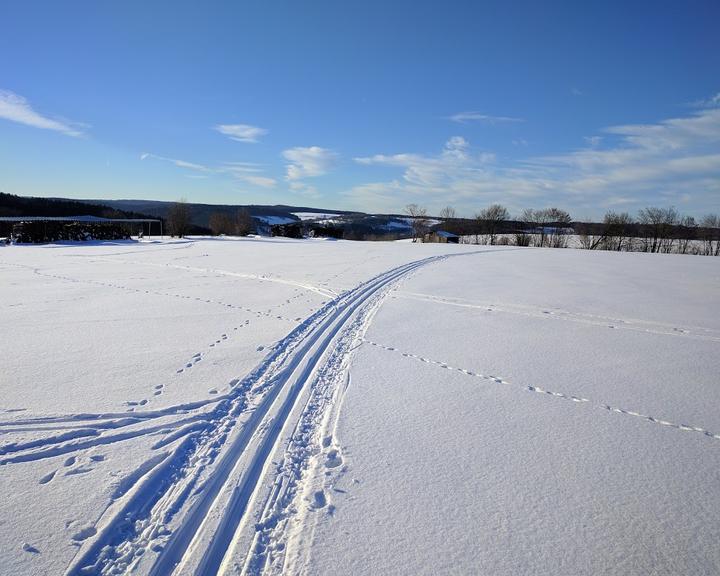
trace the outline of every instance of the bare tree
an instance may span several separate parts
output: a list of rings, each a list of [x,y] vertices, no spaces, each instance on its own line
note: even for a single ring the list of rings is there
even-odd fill
[[[444,221],[451,220],[456,218],[456,212],[454,208],[448,205],[441,210],[439,214],[439,218]]]
[[[568,246],[568,231],[572,223],[572,218],[568,212],[557,208],[549,208],[545,210],[545,219],[548,225],[547,230],[548,247],[565,248]]]
[[[678,214],[674,207],[666,208],[650,207],[639,210],[638,217],[638,221],[641,226],[641,251],[654,253],[659,252],[668,252],[672,249],[673,241],[672,234],[673,226],[678,222]]]
[[[633,223],[633,219],[627,212],[617,213],[613,211],[608,211],[605,215],[603,223],[604,225],[604,230],[602,242],[604,249],[609,250],[620,251],[629,249],[630,237],[630,229]]]
[[[554,207],[541,210],[527,209],[521,214],[521,220],[526,223],[532,225],[532,232],[535,236],[535,246],[542,247],[546,245],[553,247],[567,247],[566,229],[573,223],[569,213],[563,210]]]
[[[702,241],[702,251],[703,255],[720,256],[720,217],[716,214],[708,214],[701,219],[700,226],[700,234]]]
[[[480,228],[489,238],[489,244],[495,245],[499,229],[503,222],[509,220],[509,212],[505,207],[499,204],[494,204],[482,210],[476,215],[476,219]]]
[[[413,242],[417,242],[419,238],[421,241],[429,226],[428,225],[427,213],[426,209],[413,203],[414,204],[408,204],[405,208],[405,213],[412,219],[411,224],[413,231]]]
[[[686,254],[696,238],[697,232],[697,224],[694,217],[685,215],[680,218],[677,231],[678,253],[682,254]]]
[[[219,235],[224,234],[226,235],[233,234],[234,230],[234,223],[232,218],[228,214],[220,212],[216,212],[210,215],[208,223],[210,228],[214,234]]]
[[[539,239],[534,242],[535,245],[542,247],[545,241],[545,226],[543,210],[525,209],[521,215],[520,218],[522,222],[531,226],[530,232],[533,234],[539,234]]]
[[[253,219],[248,210],[244,208],[238,210],[235,216],[234,229],[235,234],[241,236],[245,236],[253,232],[255,228]]]
[[[189,232],[191,224],[189,207],[186,200],[183,198],[171,205],[168,211],[167,223],[171,236],[183,237]]]

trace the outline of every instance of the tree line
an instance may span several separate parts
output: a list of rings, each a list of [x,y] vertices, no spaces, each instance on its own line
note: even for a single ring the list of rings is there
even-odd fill
[[[600,223],[575,222],[567,211],[554,207],[542,209],[526,209],[513,220],[506,206],[494,204],[481,210],[471,219],[457,218],[455,210],[449,206],[442,209],[436,218],[442,221],[441,227],[462,237],[465,243],[565,248],[569,246],[593,250],[634,251],[657,253],[675,253],[720,256],[720,217],[716,214],[708,214],[699,219],[679,213],[675,208],[649,207],[639,210],[636,217],[627,212],[608,211]],[[420,240],[434,227],[426,209],[416,204],[409,204],[405,209],[413,230],[413,241]]]
[[[226,212],[215,212],[210,215],[208,221],[208,229],[192,224],[190,207],[186,200],[182,199],[170,206],[165,220],[168,232],[172,236],[183,237],[192,233],[203,233],[210,232],[215,235],[228,235],[243,236],[254,232],[255,225],[249,210],[240,207],[233,215]]]

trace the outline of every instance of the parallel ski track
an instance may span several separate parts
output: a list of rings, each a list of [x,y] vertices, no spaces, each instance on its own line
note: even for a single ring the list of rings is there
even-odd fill
[[[148,571],[155,576],[183,573],[204,575],[217,574],[239,524],[246,514],[249,501],[258,486],[283,430],[294,425],[290,418],[297,401],[343,336],[343,329],[369,300],[418,267],[449,257],[442,254],[400,266],[384,273],[329,302],[282,340],[271,354],[222,401],[210,412],[207,429],[189,433],[179,446],[163,460],[160,473],[154,468],[127,496],[123,503],[116,502],[109,519],[102,521],[97,537],[82,549],[67,570],[68,576],[89,573],[122,573],[136,566],[149,547],[159,551],[158,538],[167,533],[167,526],[185,505],[185,510]],[[189,549],[198,551],[190,558],[185,558]]]

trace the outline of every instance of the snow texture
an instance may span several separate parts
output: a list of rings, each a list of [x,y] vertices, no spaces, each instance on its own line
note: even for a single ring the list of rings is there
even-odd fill
[[[0,564],[3,574],[477,574],[711,574],[720,572],[720,401],[718,347],[720,343],[720,271],[710,257],[522,248],[248,238],[0,247],[0,311],[6,338],[0,384]]]

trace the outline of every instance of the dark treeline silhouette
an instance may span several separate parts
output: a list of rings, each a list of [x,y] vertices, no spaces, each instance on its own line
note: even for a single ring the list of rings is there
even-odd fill
[[[516,219],[511,219],[506,208],[496,203],[480,211],[474,219],[446,218],[432,228],[445,230],[464,237],[466,243],[548,247],[564,248],[571,245],[571,238],[575,238],[574,247],[594,250],[637,251],[655,253],[673,253],[720,256],[720,217],[715,214],[708,214],[697,220],[693,217],[680,214],[675,208],[649,207],[639,210],[636,216],[623,212],[608,211],[601,222],[574,222],[568,212],[557,208],[527,209]],[[413,211],[422,215],[423,221],[428,221],[423,208],[413,205]],[[445,208],[443,214],[454,213]]]
[[[95,239],[110,239],[129,238],[131,234],[136,234],[141,231],[149,234],[148,224],[106,224],[51,222],[26,222],[21,224],[0,221],[0,237],[16,236],[19,242],[46,242],[60,240],[83,240],[91,237]],[[0,216],[11,217],[29,216],[34,217],[65,217],[88,216],[116,219],[150,219],[155,218],[141,213],[116,209],[105,205],[62,199],[23,197],[0,192]],[[154,227],[155,233],[159,233],[159,228]]]
[[[61,199],[16,196],[11,194],[0,192],[0,216],[36,216],[63,217],[87,215],[108,218],[155,218],[138,212],[120,210],[104,205]]]

